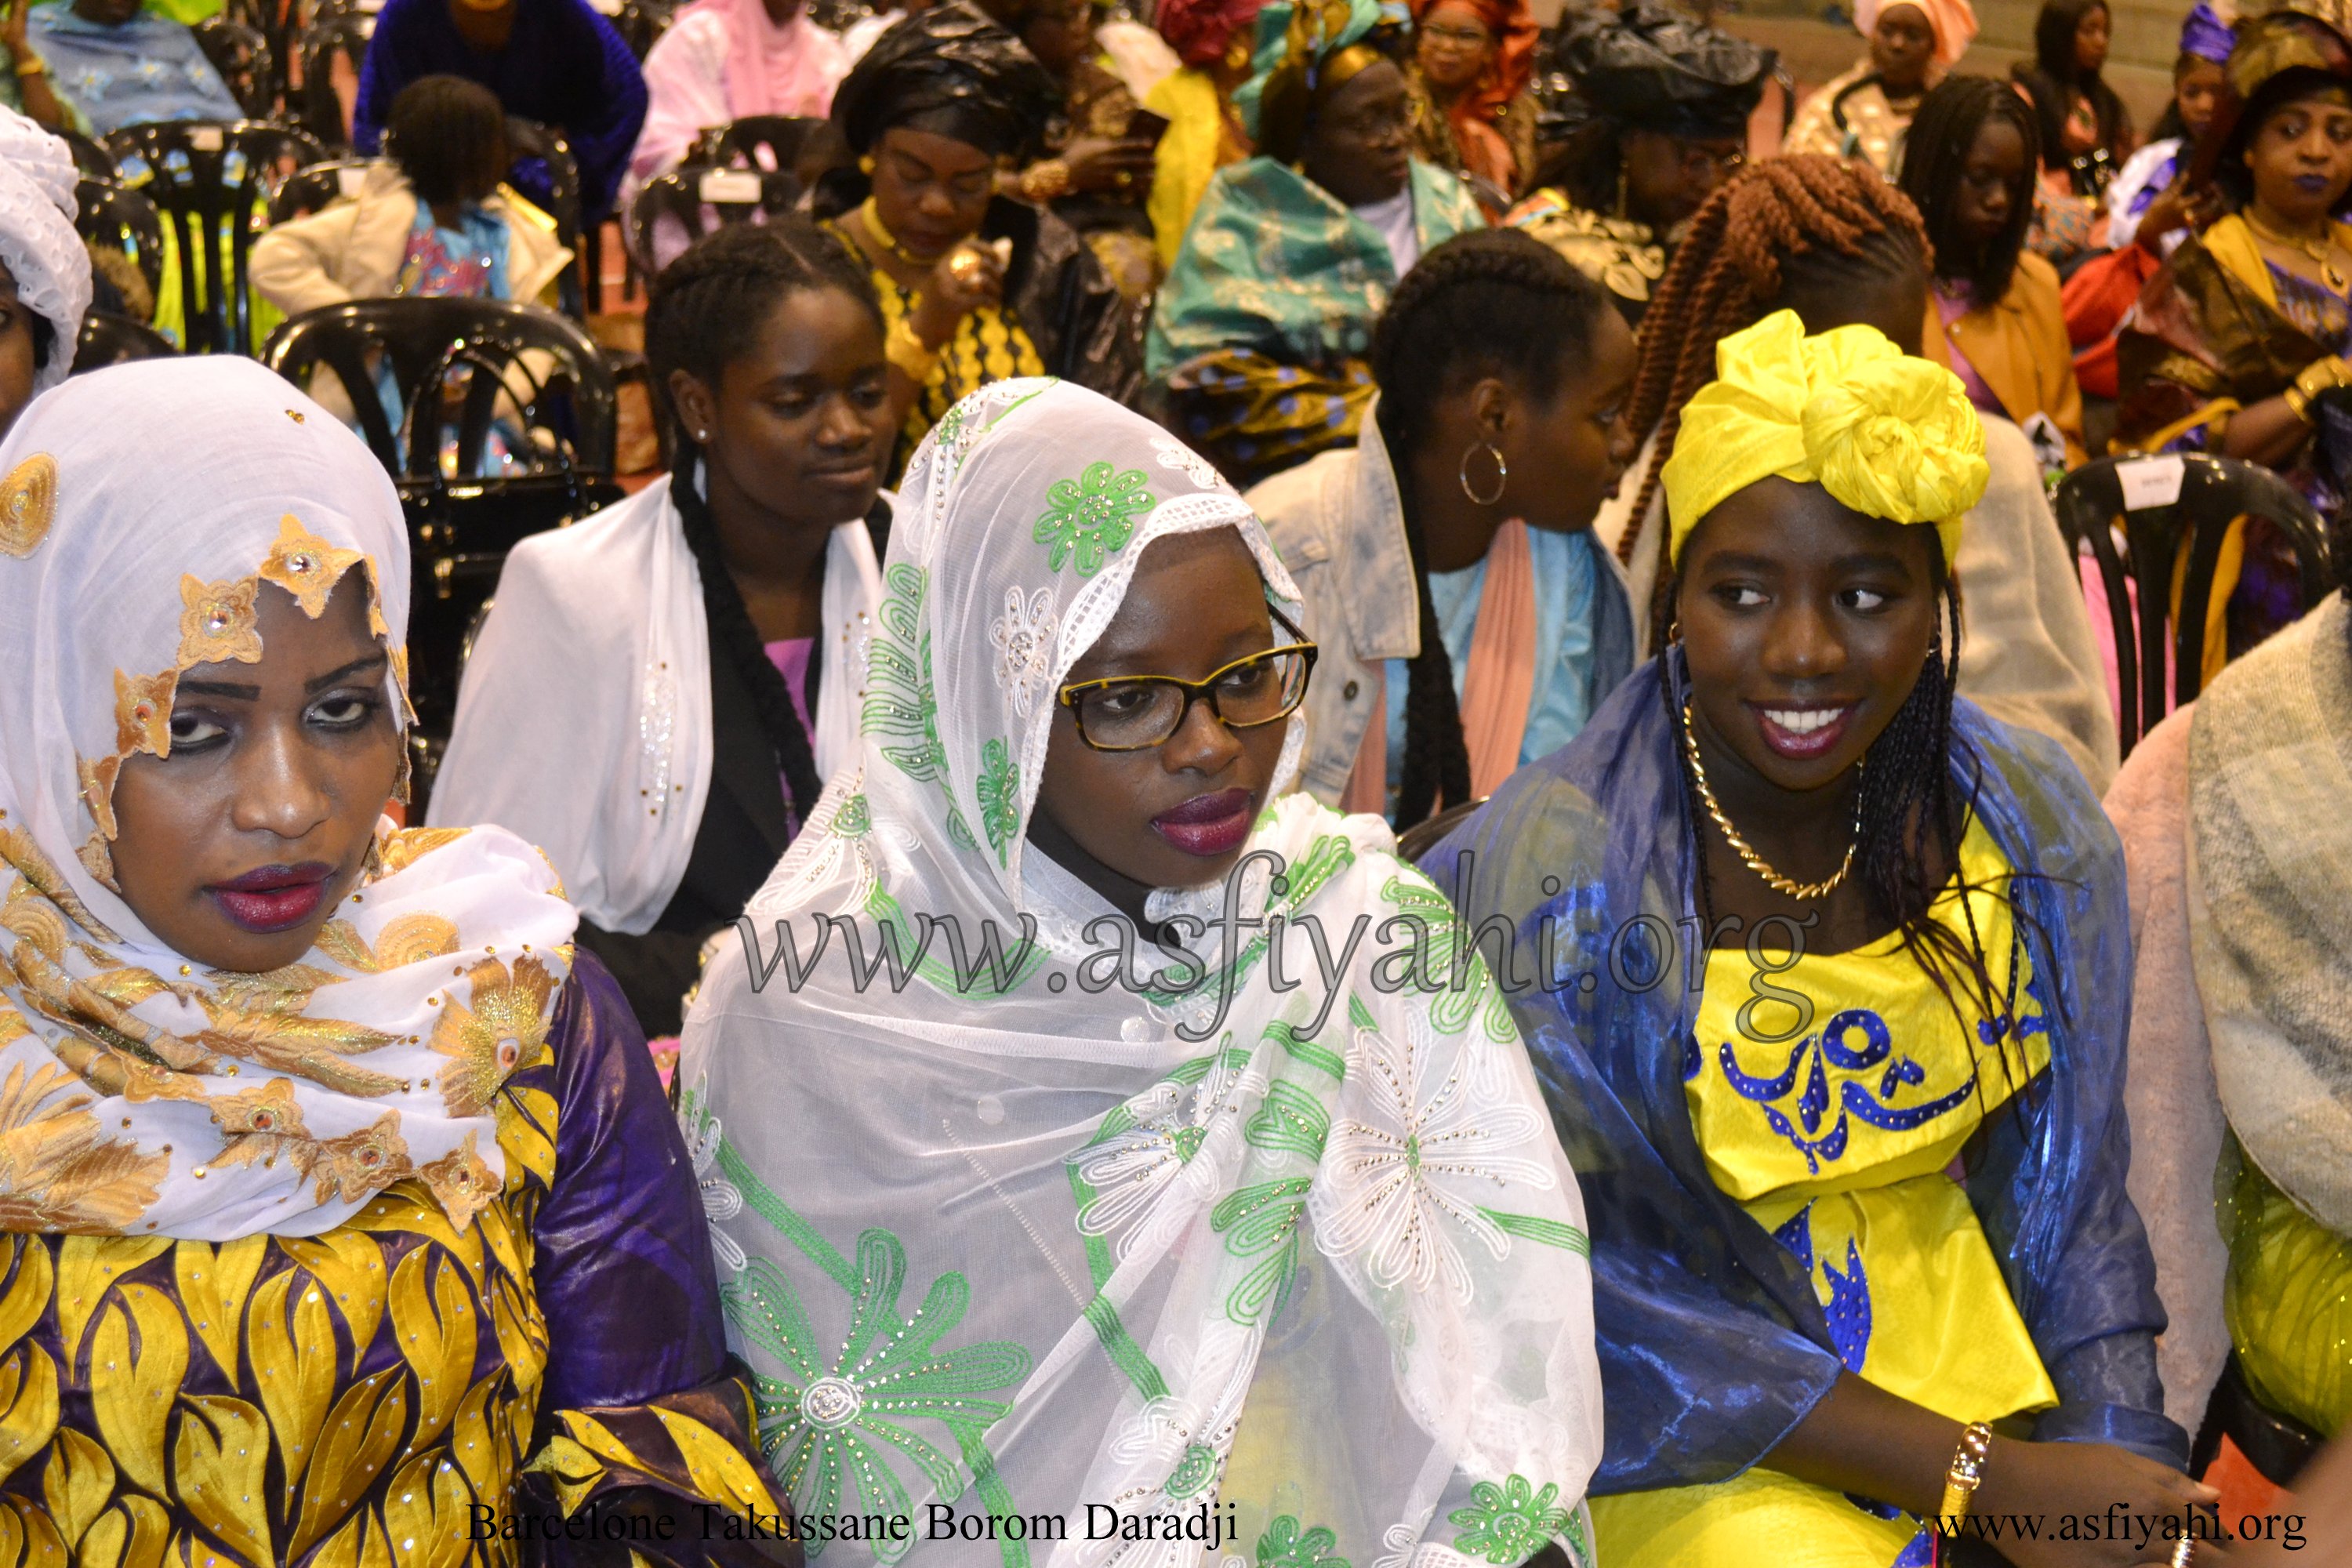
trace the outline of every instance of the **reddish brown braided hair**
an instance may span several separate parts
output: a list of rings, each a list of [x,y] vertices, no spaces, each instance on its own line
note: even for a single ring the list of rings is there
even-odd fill
[[[1754,323],[1786,286],[1784,264],[1810,253],[1859,262],[1876,253],[1932,264],[1932,250],[1919,215],[1910,201],[1866,163],[1822,155],[1797,154],[1750,163],[1738,170],[1696,214],[1640,323],[1638,369],[1625,416],[1633,430],[1659,432],[1618,552],[1629,562],[1678,430],[1681,409],[1715,375],[1717,342],[1722,338]]]

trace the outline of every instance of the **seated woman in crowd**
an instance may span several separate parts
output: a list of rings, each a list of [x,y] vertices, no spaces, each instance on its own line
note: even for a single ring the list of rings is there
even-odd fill
[[[1059,90],[1019,41],[962,0],[948,0],[899,21],[859,61],[836,93],[833,117],[861,160],[858,170],[831,173],[816,190],[814,211],[854,246],[868,268],[884,312],[893,423],[901,433],[887,471],[895,476],[923,436],[963,395],[996,381],[1041,374],[1059,374],[1124,402],[1140,384],[1135,315],[1080,237],[1054,213],[995,195],[998,160],[1028,151]]]
[[[623,212],[645,183],[677,165],[702,132],[751,116],[825,117],[837,84],[853,64],[837,37],[808,18],[805,0],[690,0],[655,43],[642,62],[647,106],[617,197]]]
[[[1193,213],[1216,171],[1249,157],[1255,148],[1234,98],[1249,76],[1261,0],[1161,0],[1153,12],[1154,26],[1181,59],[1180,68],[1148,90],[1142,106],[1171,121],[1156,148],[1148,206],[1162,274],[1173,267]]]
[[[89,258],[75,227],[78,176],[70,151],[63,142],[24,116],[0,110],[0,436],[4,437],[36,394],[58,385],[68,374],[93,285]]]
[[[509,556],[463,680],[453,733],[430,799],[433,822],[496,821],[531,839],[554,861],[583,916],[579,940],[604,959],[649,1035],[676,1036],[706,939],[734,920],[814,810],[824,778],[854,752],[865,634],[880,595],[876,539],[890,514],[876,496],[893,433],[880,310],[864,270],[835,237],[795,217],[725,228],[702,240],[655,280],[646,319],[646,351],[670,407],[676,462],[669,480],[572,527],[526,539]],[[588,705],[547,702],[552,682],[604,694]]]
[[[610,22],[585,0],[384,0],[369,41],[352,113],[352,143],[365,154],[378,152],[392,104],[407,85],[425,75],[459,75],[490,89],[506,113],[546,124],[564,137],[576,164],[583,221],[597,223],[612,212],[617,189],[647,111],[646,82],[635,57]],[[515,180],[536,202],[550,201],[546,173],[533,165],[517,169]]]
[[[1315,651],[1297,633],[1303,605],[1251,510],[1204,461],[1143,418],[1070,384],[1026,380],[987,389],[958,405],[915,457],[892,537],[858,762],[831,780],[814,821],[748,911],[760,939],[722,948],[690,1014],[680,1078],[721,1255],[731,1260],[733,1342],[756,1372],[766,1451],[803,1513],[845,1511],[850,1493],[958,1520],[905,1552],[907,1568],[1002,1563],[986,1515],[1112,1516],[1171,1542],[1189,1518],[1261,1563],[1364,1563],[1430,1550],[1510,1568],[1558,1538],[1575,1568],[1596,1561],[1580,1499],[1601,1441],[1581,1208],[1518,1037],[1475,954],[1464,954],[1466,992],[1379,984],[1369,942],[1318,969],[1309,943],[1410,912],[1444,921],[1444,896],[1397,858],[1386,827],[1292,792],[1307,725],[1298,710]],[[850,943],[907,978],[869,988]],[[960,1501],[942,1448],[982,1479]],[[790,940],[793,984],[759,978]]]
[[[1260,24],[1280,20],[1279,44],[1260,50],[1255,74],[1241,93],[1245,115],[1255,111],[1258,155],[1214,175],[1159,299],[1147,341],[1147,373],[1166,389],[1171,426],[1238,483],[1251,484],[1355,437],[1372,388],[1366,359],[1377,314],[1423,251],[1485,222],[1465,185],[1412,155],[1411,110],[1403,72],[1367,38],[1381,17],[1375,0],[1273,0]]]
[[[1898,184],[1923,218],[1935,254],[1930,354],[1954,368],[1979,410],[2013,420],[2032,437],[2046,470],[2071,468],[2084,460],[2082,404],[2055,268],[2025,247],[2034,208],[2037,129],[2031,108],[2008,84],[1987,78],[1954,75],[1924,99],[1906,143]]]
[[[2352,789],[2346,724],[2352,712],[2352,612],[2340,587],[2352,563],[2336,557],[2337,594],[2216,677],[2197,700],[2152,730],[2131,753],[2106,800],[2129,867],[2137,970],[2131,1026],[2131,1109],[2135,1126],[2163,1126],[2163,1137],[2133,1140],[2132,1194],[2149,1227],[2169,1326],[2158,1351],[2168,1410],[2193,1431],[2211,1400],[2225,1421],[2249,1402],[2266,1418],[2229,1426],[2281,1425],[2323,1439],[2336,1436],[2352,1418],[2352,1367],[2343,1351],[2352,1333],[2352,1117],[2344,1072],[2352,1014],[2344,1005]]]
[[[552,220],[503,185],[509,162],[503,111],[488,89],[460,77],[424,77],[405,87],[392,107],[385,132],[386,160],[371,165],[352,197],[336,200],[318,213],[274,226],[253,244],[248,267],[254,288],[286,315],[352,300],[400,296],[453,296],[528,301],[539,299],[572,261],[572,252],[554,239]]]
[[[1987,479],[1979,418],[1954,376],[1857,324],[1807,339],[1794,311],[1780,311],[1717,345],[1718,380],[1691,397],[1666,468],[1675,637],[1559,754],[1521,771],[1424,865],[1441,887],[1465,887],[1465,921],[1503,917],[1538,967],[1511,995],[1591,1210],[1596,1313],[1608,1417],[1594,1520],[1608,1562],[1632,1568],[1771,1563],[1843,1568],[1930,1562],[1933,1513],[2031,1517],[2053,1539],[2065,1515],[2180,1512],[2217,1494],[2180,1475],[2189,1439],[2162,1412],[2153,1260],[2126,1193],[2123,1030],[2131,981],[2122,860],[2091,793],[2056,749],[1955,699],[1957,533]],[[2021,1563],[2126,1565],[2147,1556],[2115,1542],[2042,1550]]]
[[[1923,95],[1959,61],[1979,31],[1969,0],[1859,0],[1854,12],[1855,26],[1870,42],[1866,53],[1853,68],[1818,89],[1801,107],[1780,150],[1784,153],[1812,153],[1863,159],[1885,178],[1894,179],[1906,137]]]
[[[131,124],[184,120],[240,120],[245,112],[203,51],[189,26],[156,11],[142,9],[142,0],[50,0],[32,6],[26,27],[31,52],[77,128],[100,136]]]
[[[1299,587],[1320,659],[1307,705],[1309,743],[1301,784],[1326,804],[1413,825],[1439,807],[1488,795],[1515,769],[1563,745],[1633,666],[1633,619],[1617,563],[1591,537],[1591,519],[1629,455],[1622,415],[1635,367],[1633,338],[1602,289],[1528,236],[1505,229],[1458,236],[1424,257],[1391,298],[1373,337],[1372,367],[1381,390],[1354,448],[1328,452],[1247,494]]]
[[[273,373],[218,355],[139,363],[78,378],[38,401],[0,446],[0,644],[21,685],[0,710],[0,788],[9,948],[0,992],[12,1165],[7,1363],[21,1387],[7,1510],[22,1539],[158,1562],[173,1540],[226,1563],[337,1563],[464,1555],[468,1519],[498,1518],[544,1541],[577,1509],[630,1521],[638,1550],[665,1564],[751,1563],[740,1514],[776,1509],[758,1464],[747,1383],[728,1363],[716,1278],[690,1166],[643,1043],[608,975],[572,942],[576,917],[544,858],[500,827],[398,831],[382,814],[404,780],[408,535],[394,489],[363,445]]]
[[[11,0],[0,12],[0,107],[19,113],[49,129],[87,130],[59,99],[50,82],[46,64],[31,47],[29,23],[34,0]]]
[[[2142,450],[2197,447],[2274,468],[2329,516],[2352,494],[2352,426],[2338,390],[2352,382],[2352,230],[2331,217],[2352,188],[2352,46],[2332,27],[2306,15],[2279,13],[2241,23],[2222,103],[2210,133],[2210,166],[2201,155],[2188,175],[2193,186],[2210,182],[2229,213],[2181,244],[2148,285],[2119,339],[2118,443]],[[2300,575],[2285,536],[2262,518],[2248,518],[2225,546],[2213,590],[2217,612],[2208,619],[2204,678],[2301,613]]]
[[[1777,57],[1669,9],[1656,0],[1630,0],[1622,10],[1596,6],[1573,25],[1557,57],[1575,86],[1565,110],[1562,149],[1536,177],[1538,189],[1510,215],[1509,222],[1526,229],[1610,289],[1630,323],[1638,323],[1685,223],[1746,157],[1748,125]]]
[[[1153,143],[1127,137],[1129,123],[1138,107],[1133,92],[1112,68],[1097,35],[1097,0],[1039,0],[1024,20],[1020,37],[1031,54],[1061,84],[1062,104],[1042,138],[1045,156],[1021,172],[1015,189],[1024,199],[1050,206],[1085,237],[1107,275],[1139,309],[1147,304],[1160,276],[1146,205],[1153,168]]]
[[[2215,216],[2210,187],[2195,192],[2185,174],[2195,143],[2210,123],[2224,86],[2223,69],[2234,44],[2234,28],[2200,0],[2184,22],[2173,73],[2173,96],[2150,141],[2127,161],[2105,193],[2107,253],[2075,267],[2063,280],[2062,297],[2069,337],[2076,348],[2076,379],[2085,395],[2112,399],[2119,396],[2116,336],[2146,284],[2192,228],[2201,228]]]
[[[1537,110],[1528,85],[1534,68],[1538,28],[1524,0],[1413,0],[1415,54],[1407,72],[1413,107],[1416,153],[1425,162],[1454,174],[1469,184],[1489,219],[1499,220],[1513,205],[1523,178],[1533,172]]]
[[[2040,135],[2038,169],[2055,195],[2097,198],[2123,163],[2137,149],[2137,136],[2128,110],[2101,74],[2110,48],[2112,24],[2108,0],[2044,0],[2035,23],[2033,58],[2012,66],[2011,77],[2031,99]]]
[[[1669,526],[1659,477],[1690,397],[1714,376],[1717,343],[1777,310],[1792,309],[1813,332],[1855,322],[1871,324],[1907,352],[1920,349],[1928,289],[1927,233],[1909,201],[1859,163],[1794,154],[1743,168],[1699,213],[1642,328],[1640,373],[1626,414],[1630,428],[1646,437],[1630,479],[1601,510],[1595,531],[1625,563],[1643,654],[1670,617],[1657,597]],[[2058,742],[2096,790],[2114,776],[2118,752],[2116,718],[2074,562],[2049,509],[2033,448],[2014,423],[1995,416],[1983,422],[1989,486],[1966,518],[1954,574],[1965,585],[1958,691],[1993,717]]]

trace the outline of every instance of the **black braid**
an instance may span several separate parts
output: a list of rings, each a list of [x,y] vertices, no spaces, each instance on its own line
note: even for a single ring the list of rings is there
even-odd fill
[[[669,486],[687,541],[697,562],[707,617],[716,645],[731,662],[751,695],[754,710],[777,757],[798,823],[807,823],[824,787],[808,737],[793,702],[789,687],[767,651],[724,561],[709,506],[694,486],[695,462],[688,461],[674,470]],[[818,637],[812,648],[809,686],[804,700],[814,711],[818,661],[824,638]]]
[[[1925,94],[1906,136],[1897,185],[1919,210],[1935,253],[1937,277],[1969,282],[1979,305],[1990,307],[2008,293],[2032,220],[2036,175],[2041,155],[2041,132],[2032,109],[2005,83],[1989,78],[1954,74]],[[2024,166],[2012,191],[2012,207],[2005,228],[1991,242],[1972,246],[1958,228],[1957,213],[1965,164],[1983,124],[1997,120],[2012,125],[2024,143]]]
[[[1396,823],[1400,828],[1425,819],[1442,800],[1449,805],[1471,799],[1471,775],[1451,666],[1428,589],[1425,542],[1409,478],[1432,437],[1439,404],[1486,375],[1502,375],[1538,406],[1551,405],[1568,376],[1586,363],[1600,313],[1612,308],[1605,292],[1548,247],[1517,230],[1474,230],[1432,248],[1401,282],[1375,328],[1370,363],[1381,394],[1378,425],[1397,471],[1418,601],[1420,652],[1409,664],[1405,736]]]

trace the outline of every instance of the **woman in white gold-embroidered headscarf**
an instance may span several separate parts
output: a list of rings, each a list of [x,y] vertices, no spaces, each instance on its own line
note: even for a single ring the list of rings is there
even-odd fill
[[[597,1510],[695,1523],[697,1502],[774,1511],[750,1452],[744,1385],[726,1371],[711,1267],[678,1142],[641,1041],[610,978],[570,944],[576,919],[542,857],[501,829],[400,831],[379,816],[403,774],[407,551],[398,500],[362,444],[314,404],[253,363],[220,356],[128,365],[80,378],[35,402],[0,449],[0,1386],[16,1390],[0,1460],[0,1534],[50,1560],[310,1564],[419,1562],[581,1560],[572,1547],[467,1539],[482,1507],[505,1522]]]
[[[1306,652],[1296,591],[1251,511],[1204,461],[1140,417],[1075,385],[1029,379],[992,386],[952,408],[915,456],[901,494],[870,658],[860,765],[836,773],[802,836],[717,958],[688,1020],[681,1070],[733,1343],[753,1364],[763,1447],[815,1551],[927,1564],[1517,1564],[1556,1538],[1580,1565],[1591,1560],[1580,1500],[1601,1436],[1581,1204],[1500,994],[1475,957],[1454,974],[1448,908],[1371,816],[1341,817],[1290,788],[1302,748]],[[1428,921],[1430,990],[1383,977],[1376,952],[1405,952],[1402,915]],[[856,977],[851,940],[870,963],[888,949],[904,979]]]

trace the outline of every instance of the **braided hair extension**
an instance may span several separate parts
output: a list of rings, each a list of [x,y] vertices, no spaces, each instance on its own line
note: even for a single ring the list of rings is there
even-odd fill
[[[1917,208],[1940,257],[1937,276],[1967,281],[1977,304],[1990,306],[2008,293],[2033,216],[2042,138],[2032,108],[2006,83],[1986,77],[1952,75],[1929,90],[1923,99],[1906,137],[1897,185]],[[2025,156],[2011,195],[2011,212],[2001,234],[1979,248],[1971,246],[1956,232],[1958,205],[1967,163],[1982,127],[1995,121],[2011,125],[2022,140]]]
[[[1601,312],[1613,308],[1605,291],[1548,247],[1517,229],[1474,230],[1432,248],[1401,282],[1375,328],[1370,354],[1371,374],[1380,390],[1379,427],[1399,471],[1405,529],[1418,596],[1420,653],[1410,662],[1397,826],[1408,826],[1430,816],[1441,797],[1449,805],[1471,799],[1471,776],[1451,664],[1429,592],[1424,536],[1407,475],[1433,436],[1439,405],[1486,375],[1503,376],[1537,405],[1550,405],[1566,378],[1587,363]]]
[[[1716,375],[1715,348],[1720,339],[1755,323],[1787,288],[1840,278],[1885,279],[1932,263],[1932,250],[1917,210],[1864,163],[1822,155],[1795,154],[1744,165],[1696,214],[1643,318],[1639,333],[1639,366],[1625,414],[1631,429],[1658,434],[1618,551],[1627,562],[1657,493],[1662,468],[1672,450],[1684,405]]]
[[[807,823],[823,789],[811,742],[784,679],[772,661],[724,559],[714,518],[696,482],[698,467],[708,463],[668,395],[670,374],[681,369],[715,389],[725,367],[752,342],[751,325],[761,321],[789,293],[840,289],[870,311],[878,326],[883,316],[868,273],[838,239],[805,218],[787,215],[764,225],[727,226],[697,243],[663,270],[651,286],[645,321],[646,352],[678,455],[669,484],[685,537],[697,563],[707,617],[715,643],[744,683],[782,773],[796,822]],[[812,649],[804,701],[815,710],[823,638]]]

